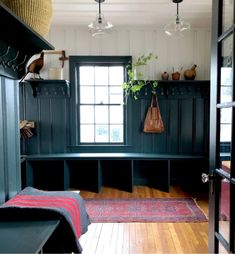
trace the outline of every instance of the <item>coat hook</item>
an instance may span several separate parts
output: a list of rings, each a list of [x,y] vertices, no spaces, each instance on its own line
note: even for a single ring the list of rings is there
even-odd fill
[[[4,59],[2,58],[7,55],[9,53],[10,47],[9,45],[7,49],[1,56],[0,54],[0,58]],[[4,65],[5,64],[3,60],[2,61],[1,59],[0,64]]]
[[[18,64],[13,66],[12,64],[13,70],[17,71],[15,70],[19,70],[19,67],[24,64],[27,58],[27,55],[25,55],[23,61],[22,62]]]
[[[18,50],[14,58],[8,61],[5,65],[10,68],[13,66],[11,65],[10,64],[10,63],[15,61],[18,57],[19,53],[19,52]]]
[[[9,53],[10,47],[9,45],[7,49],[2,55],[0,55],[1,58],[5,56]]]

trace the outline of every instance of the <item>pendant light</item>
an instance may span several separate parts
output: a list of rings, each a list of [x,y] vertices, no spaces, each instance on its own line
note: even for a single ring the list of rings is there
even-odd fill
[[[96,17],[95,21],[88,25],[88,28],[91,33],[92,36],[98,38],[106,37],[108,35],[112,33],[112,31],[113,25],[109,22],[105,20],[104,16],[101,12],[101,3],[105,1],[106,0],[95,0],[98,4],[99,2],[99,11]]]
[[[177,8],[176,19],[175,21],[166,25],[165,24],[164,30],[167,35],[172,36],[179,37],[183,37],[183,33],[189,30],[190,30],[191,25],[187,22],[183,22],[185,21],[180,20],[179,15],[179,3],[184,1],[182,0],[172,0],[172,2],[177,4]]]

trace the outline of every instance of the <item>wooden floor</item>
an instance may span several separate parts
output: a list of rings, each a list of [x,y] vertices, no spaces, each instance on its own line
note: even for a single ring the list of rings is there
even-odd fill
[[[89,226],[88,232],[82,236],[80,241],[83,248],[83,254],[146,254],[169,253],[208,253],[208,223],[94,223]],[[133,193],[130,193],[106,187],[105,186],[99,194],[91,192],[81,191],[81,196],[85,198],[143,198],[176,197],[193,197],[197,199],[199,205],[207,215],[208,212],[208,200],[207,193],[202,194],[189,193],[184,191],[178,187],[171,187],[170,192],[168,193],[147,187],[143,186],[135,186]]]

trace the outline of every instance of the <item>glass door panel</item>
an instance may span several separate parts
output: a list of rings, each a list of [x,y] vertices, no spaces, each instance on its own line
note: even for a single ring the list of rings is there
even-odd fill
[[[217,253],[221,254],[225,254],[226,253],[227,254],[228,253],[225,248],[224,248],[222,244],[219,243],[219,252]]]
[[[230,36],[223,40],[221,44],[222,51],[220,73],[220,96],[219,101],[222,105],[226,104],[226,106],[220,110],[220,146],[221,160],[230,160],[230,153],[231,137],[232,129],[231,131],[232,121],[232,108],[230,104],[232,103],[233,83],[232,67],[233,67],[232,57],[233,37],[231,34]]]
[[[223,32],[225,31],[233,25],[233,16],[234,4],[234,0],[224,0],[223,3],[223,11],[222,26]]]
[[[219,201],[219,232],[227,242],[229,242],[230,232],[229,230],[230,224],[230,185],[229,181],[224,178],[221,182],[221,189]]]

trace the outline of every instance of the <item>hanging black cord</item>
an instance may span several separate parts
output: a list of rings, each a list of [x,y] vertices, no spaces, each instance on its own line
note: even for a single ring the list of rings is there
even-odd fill
[[[179,12],[178,1],[177,4],[177,11],[176,20],[176,24],[179,24]]]
[[[98,23],[102,24],[100,23],[102,23],[101,10],[101,0],[99,0],[99,12]]]

